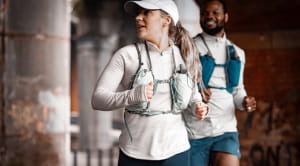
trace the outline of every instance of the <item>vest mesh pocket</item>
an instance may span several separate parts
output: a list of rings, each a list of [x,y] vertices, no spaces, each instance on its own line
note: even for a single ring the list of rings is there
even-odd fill
[[[175,112],[179,112],[182,110],[187,108],[192,95],[193,87],[193,82],[191,78],[186,74],[176,73],[174,77],[171,82],[172,95],[174,107],[175,108],[174,110]]]

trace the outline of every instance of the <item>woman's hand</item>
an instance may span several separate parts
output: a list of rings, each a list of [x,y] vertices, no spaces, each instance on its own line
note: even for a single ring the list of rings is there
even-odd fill
[[[201,106],[201,104],[200,103],[196,103],[196,116],[199,120],[203,120],[207,115],[209,111],[208,106]]]
[[[153,95],[153,82],[149,82],[151,83],[148,83],[145,89],[146,93],[147,100],[150,101],[152,99]]]

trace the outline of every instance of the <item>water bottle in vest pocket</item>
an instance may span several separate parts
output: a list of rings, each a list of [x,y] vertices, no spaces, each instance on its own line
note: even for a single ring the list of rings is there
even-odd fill
[[[179,112],[187,108],[191,98],[194,85],[194,84],[191,78],[185,73],[178,73],[178,72],[173,75],[173,79],[171,81],[171,87],[173,102],[173,107],[175,112]]]
[[[134,79],[132,87],[134,88],[135,87],[143,85],[147,85],[148,83],[153,82],[153,76],[151,72],[152,71],[146,70],[148,69],[141,68],[136,74]],[[148,106],[149,106],[149,102],[144,102],[136,104],[126,106],[126,109],[130,111],[143,111],[147,110]]]

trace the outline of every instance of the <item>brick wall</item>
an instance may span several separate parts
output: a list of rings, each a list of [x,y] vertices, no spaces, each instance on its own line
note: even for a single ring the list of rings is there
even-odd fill
[[[226,28],[229,38],[246,51],[246,62],[244,82],[249,95],[257,97],[257,111],[254,113],[237,112],[240,135],[242,157],[241,162],[241,166],[296,166],[300,165],[300,115],[298,112],[298,106],[300,102],[300,23],[296,13],[300,6],[300,2],[293,0],[288,3],[282,0],[249,1],[242,0],[237,3],[233,0],[228,0],[228,4],[230,12],[230,22]]]
[[[238,112],[238,116],[241,144],[241,148],[243,156],[242,160],[242,165],[259,165],[263,166],[268,165],[295,165],[299,165],[300,161],[299,160],[300,145],[299,140],[299,125],[300,115],[298,112],[297,106],[299,103],[300,86],[299,71],[299,67],[298,63],[300,59],[300,49],[286,50],[264,50],[246,51],[247,55],[247,64],[245,70],[245,85],[249,95],[255,96],[257,100],[257,112],[249,114],[242,112]]]

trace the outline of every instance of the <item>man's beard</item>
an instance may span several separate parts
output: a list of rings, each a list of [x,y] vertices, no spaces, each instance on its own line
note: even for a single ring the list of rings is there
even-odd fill
[[[208,34],[213,36],[217,34],[223,30],[224,28],[224,24],[222,25],[218,25],[214,28],[207,28],[207,26],[203,25],[206,23],[201,23],[201,26],[204,32]]]

